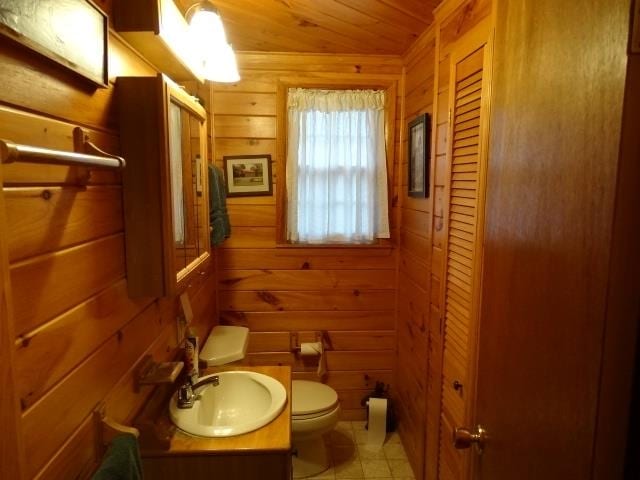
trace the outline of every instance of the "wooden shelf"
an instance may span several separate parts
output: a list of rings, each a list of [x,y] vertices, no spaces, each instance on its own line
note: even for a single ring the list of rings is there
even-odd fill
[[[189,38],[187,22],[180,11],[172,0],[130,0],[126,2],[115,2],[113,20],[116,31],[132,46],[157,68],[175,81],[192,80],[205,81],[194,59],[195,49]]]

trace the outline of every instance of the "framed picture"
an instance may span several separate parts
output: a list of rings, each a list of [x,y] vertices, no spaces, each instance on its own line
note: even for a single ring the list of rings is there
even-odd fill
[[[224,169],[228,196],[249,196],[272,195],[272,180],[271,157],[268,153],[264,155],[224,156]]]
[[[102,87],[108,85],[108,74],[107,70],[108,28],[107,17],[91,0],[0,0],[0,34],[17,42],[90,80],[94,84]]]
[[[430,119],[429,115],[425,113],[417,117],[409,123],[408,128],[408,195],[414,197],[425,198],[429,196],[430,146]]]

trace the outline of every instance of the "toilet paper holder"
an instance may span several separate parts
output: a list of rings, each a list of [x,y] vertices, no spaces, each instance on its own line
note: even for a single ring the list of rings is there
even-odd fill
[[[328,341],[326,333],[323,331],[318,331],[316,332],[302,332],[306,338],[304,342],[300,342],[299,339],[300,336],[298,332],[291,332],[290,337],[290,348],[292,353],[300,354],[301,350],[301,343],[312,342],[309,338],[313,333],[314,338],[313,342],[318,342],[322,343],[323,349],[326,350],[330,349],[330,345]]]

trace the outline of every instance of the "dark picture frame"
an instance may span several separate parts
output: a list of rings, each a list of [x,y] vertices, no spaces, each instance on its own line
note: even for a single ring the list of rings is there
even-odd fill
[[[430,135],[431,120],[429,114],[425,113],[417,117],[408,124],[408,195],[412,197],[423,198],[428,198],[430,185]]]
[[[27,0],[20,2],[0,0],[0,36],[6,37],[42,55],[52,61],[74,72],[99,87],[108,87],[108,17],[92,0]]]
[[[223,156],[224,166],[225,183],[228,197],[253,196],[269,196],[273,194],[272,177],[272,163],[270,154],[265,154],[261,155],[251,155]]]

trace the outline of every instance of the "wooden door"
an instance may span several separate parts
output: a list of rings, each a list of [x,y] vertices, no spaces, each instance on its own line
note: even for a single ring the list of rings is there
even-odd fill
[[[591,1],[520,0],[498,3],[484,246],[482,301],[478,352],[476,424],[481,424],[489,434],[482,456],[478,456],[475,479],[498,480],[622,478],[620,456],[624,454],[625,397],[631,373],[628,354],[633,342],[638,303],[637,205],[639,201],[637,157],[633,162],[634,181],[618,172],[625,79],[629,2]],[[620,242],[630,222],[636,223],[635,242]],[[623,268],[627,268],[627,283],[620,281]],[[616,180],[627,192],[616,192]],[[616,446],[617,452],[607,452],[607,444]],[[623,286],[624,298],[614,299]]]
[[[448,199],[445,217],[446,230],[444,290],[444,314],[439,463],[439,479],[444,480],[459,480],[467,477],[469,470],[469,452],[455,449],[451,440],[454,428],[468,423],[473,412],[475,373],[475,351],[480,291],[486,164],[486,151],[488,120],[488,102],[490,79],[490,49],[487,43],[491,32],[490,19],[489,17],[454,46],[451,55],[450,90],[449,166]]]

